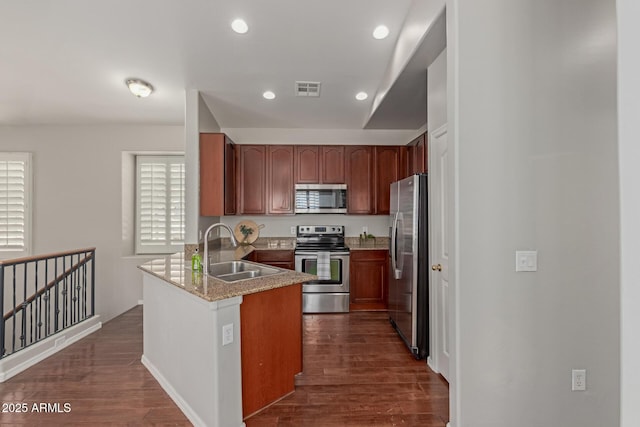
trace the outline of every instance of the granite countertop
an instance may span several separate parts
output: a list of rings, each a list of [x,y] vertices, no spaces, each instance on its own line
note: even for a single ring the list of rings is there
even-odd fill
[[[255,293],[287,286],[312,280],[318,277],[313,275],[282,269],[282,273],[238,281],[230,283],[202,273],[192,271],[190,261],[186,262],[184,252],[174,254],[156,259],[141,265],[140,269],[207,301],[217,301],[237,296]],[[212,263],[237,260],[241,260],[257,248],[250,246],[240,246],[236,248],[224,245],[219,249],[211,250],[209,255]]]
[[[345,244],[352,250],[389,250],[389,237],[378,237],[371,239],[361,239],[358,237],[345,237]]]

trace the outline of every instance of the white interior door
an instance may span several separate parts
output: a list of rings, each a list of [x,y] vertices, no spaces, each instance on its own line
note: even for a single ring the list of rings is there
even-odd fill
[[[449,291],[449,245],[451,233],[450,188],[449,152],[447,142],[447,129],[446,124],[431,132],[430,139],[430,171],[431,257],[432,265],[430,281],[430,318],[432,326],[430,333],[433,338],[431,341],[432,349],[429,362],[432,368],[449,380],[450,336],[449,308],[450,304]]]

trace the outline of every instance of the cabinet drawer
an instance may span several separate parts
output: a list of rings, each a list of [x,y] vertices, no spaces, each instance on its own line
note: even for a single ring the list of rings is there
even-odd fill
[[[257,250],[255,258],[256,262],[262,263],[277,262],[294,262],[294,255],[293,251],[289,250]]]

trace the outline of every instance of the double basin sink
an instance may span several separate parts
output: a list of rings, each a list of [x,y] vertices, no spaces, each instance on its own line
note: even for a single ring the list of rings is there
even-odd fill
[[[284,272],[280,268],[268,267],[258,264],[246,261],[228,261],[226,262],[210,264],[208,273],[209,275],[226,282],[233,282],[260,277],[268,276]]]

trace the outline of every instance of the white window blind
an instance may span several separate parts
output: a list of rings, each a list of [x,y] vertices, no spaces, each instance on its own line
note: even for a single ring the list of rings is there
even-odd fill
[[[170,253],[182,250],[185,232],[185,169],[183,156],[136,156],[136,163],[137,202],[136,211],[136,254]]]
[[[4,252],[3,259],[9,252],[11,256],[20,256],[29,254],[30,230],[30,208],[31,186],[30,167],[31,153],[0,153],[0,251]]]

